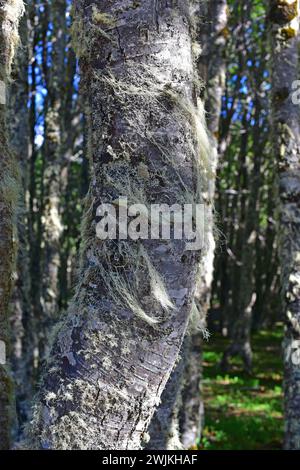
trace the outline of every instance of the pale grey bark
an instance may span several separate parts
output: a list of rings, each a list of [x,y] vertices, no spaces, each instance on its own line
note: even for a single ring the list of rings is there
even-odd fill
[[[162,397],[162,402],[151,423],[150,432],[151,438],[148,449],[176,449],[183,448],[188,449],[194,447],[200,439],[204,422],[204,406],[202,392],[202,360],[203,338],[206,328],[206,316],[210,303],[211,287],[213,276],[215,243],[214,238],[213,204],[215,189],[215,175],[210,180],[206,189],[207,207],[207,216],[206,221],[208,233],[208,244],[200,266],[200,274],[195,295],[194,316],[190,324],[189,333],[186,338],[181,353],[181,358],[168,383]],[[217,169],[219,124],[225,80],[226,67],[225,62],[226,30],[228,18],[227,4],[225,0],[218,1],[210,0],[194,2],[193,17],[197,27],[196,42],[194,42],[194,52],[200,55],[197,63],[200,78],[205,84],[205,103],[211,140],[211,165],[214,175]]]
[[[299,201],[300,183],[300,108],[298,104],[293,102],[293,82],[299,78],[299,0],[293,2],[274,0],[270,4],[270,18],[272,33],[272,78],[274,151],[278,167],[279,185],[280,218],[278,231],[280,238],[280,253],[281,261],[283,302],[286,321],[286,328],[284,344],[284,357],[285,377],[284,381],[285,401],[285,449],[300,449],[300,369],[297,358],[299,349],[300,331],[300,238],[299,233],[300,211]]]
[[[0,296],[0,342],[5,344],[8,357],[10,347],[9,342],[10,336],[9,329],[8,310],[13,281],[13,268],[15,253],[14,235],[15,231],[15,216],[18,193],[17,185],[18,173],[16,164],[8,143],[8,136],[6,122],[6,103],[3,93],[8,84],[11,71],[11,66],[18,40],[18,25],[20,16],[23,10],[23,3],[18,0],[0,0],[0,74],[1,90],[0,113],[0,165],[1,169],[0,180]],[[13,414],[13,387],[8,364],[0,364],[0,449],[8,449],[10,445]]]
[[[161,402],[151,422],[148,432],[150,440],[147,445],[147,449],[152,450],[178,450],[194,448],[200,440],[204,422],[204,407],[202,391],[202,359],[203,337],[205,335],[206,319],[205,315],[202,316],[194,304],[187,334],[182,347],[180,356],[162,395]]]
[[[202,200],[201,194],[211,173],[209,148],[201,105],[197,98],[192,50],[190,16],[187,2],[182,0],[159,2],[149,0],[129,6],[125,0],[93,2],[80,0],[75,2],[74,43],[80,58],[83,90],[88,100],[89,155],[92,163],[92,177],[84,225],[80,282],[68,313],[57,329],[45,374],[36,401],[33,418],[27,434],[27,447],[59,449],[136,449],[140,447],[155,409],[178,356],[187,326],[195,290],[197,271],[201,257],[200,252],[187,250],[186,241],[101,241],[96,238],[96,210],[101,202],[114,202],[120,195],[128,197],[129,202],[174,204]]]

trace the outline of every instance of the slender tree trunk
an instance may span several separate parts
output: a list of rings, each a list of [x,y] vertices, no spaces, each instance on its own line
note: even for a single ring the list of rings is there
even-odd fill
[[[18,40],[18,25],[20,16],[23,10],[23,2],[16,0],[0,0],[0,88],[0,165],[1,169],[0,184],[0,257],[1,261],[0,270],[0,346],[1,350],[0,365],[0,449],[8,449],[10,445],[11,430],[13,414],[13,388],[9,369],[4,356],[8,356],[10,335],[9,331],[8,310],[12,287],[13,269],[15,254],[14,236],[15,232],[15,216],[18,193],[17,182],[17,166],[8,144],[8,136],[6,124],[6,93],[5,88],[7,87],[11,70],[11,66]]]
[[[129,9],[127,2],[89,1],[75,1],[74,43],[80,58],[84,92],[88,99],[89,154],[92,162],[92,179],[84,225],[80,281],[68,314],[57,329],[46,372],[37,398],[27,444],[31,448],[72,449],[136,449],[140,447],[155,409],[178,356],[187,326],[195,289],[197,269],[201,257],[198,251],[188,251],[184,240],[162,241],[155,240],[133,241],[126,240],[100,241],[95,234],[97,209],[101,203],[115,202],[119,195],[128,197],[128,202],[173,204],[200,199],[201,185],[211,173],[208,150],[209,146],[196,95],[189,8],[186,1],[159,2],[148,0]]]
[[[24,15],[20,23],[20,39],[21,45],[18,50],[12,74],[12,82],[10,88],[9,115],[9,126],[10,144],[15,155],[21,171],[19,193],[17,226],[18,240],[18,248],[16,268],[16,279],[12,301],[11,326],[13,339],[12,354],[12,365],[16,387],[16,396],[17,412],[20,424],[24,422],[28,417],[30,401],[33,395],[33,379],[34,363],[33,356],[35,327],[30,299],[30,285],[28,225],[28,208],[26,202],[26,192],[28,187],[29,165],[29,120],[28,101],[29,97],[28,82],[28,70],[29,56],[27,26],[27,15]]]
[[[147,436],[149,439],[146,448],[150,450],[183,450],[183,445],[181,439],[180,419],[182,408],[182,396],[184,385],[186,361],[185,354],[189,349],[187,339],[186,337],[181,350],[181,356],[175,366],[164,390],[161,398],[161,402],[152,419],[148,431]]]
[[[253,316],[253,308],[256,301],[257,295],[255,291],[254,277],[255,269],[255,245],[258,234],[259,215],[258,206],[261,183],[261,162],[263,153],[264,139],[260,142],[259,127],[258,123],[253,130],[254,154],[254,162],[250,180],[251,180],[251,188],[245,212],[245,224],[242,243],[241,254],[241,263],[238,269],[239,283],[239,288],[237,293],[236,310],[236,316],[234,320],[231,343],[224,353],[221,365],[224,370],[228,370],[230,358],[239,355],[243,360],[245,372],[251,373],[253,356],[251,344],[251,335]],[[257,97],[253,101],[255,111],[254,116],[255,122],[259,123],[261,112],[261,108],[259,98]]]
[[[83,107],[82,96],[77,94],[75,79],[76,75],[76,66],[77,62],[75,54],[70,44],[71,37],[69,37],[66,63],[65,80],[63,89],[62,114],[62,151],[63,159],[61,173],[62,213],[62,219],[64,230],[61,237],[60,258],[59,287],[59,309],[66,309],[76,278],[76,274],[78,265],[78,261],[76,253],[80,235],[78,217],[74,217],[74,196],[81,200],[87,195],[89,181],[88,174],[88,160],[84,151],[84,130],[82,114]],[[74,155],[80,156],[82,160],[81,165],[81,169],[78,173],[78,164],[74,165],[73,162]],[[82,188],[86,183],[86,187],[83,191]]]
[[[183,387],[181,400],[182,404],[180,411],[180,431],[182,446],[185,449],[189,449],[194,448],[198,445],[202,435],[204,424],[204,417],[203,376],[203,349],[204,333],[206,325],[206,315],[202,314],[195,305],[194,320],[190,325],[190,332],[186,339],[185,350],[183,354],[183,358],[185,366]]]
[[[210,179],[207,192],[209,204],[206,220],[208,232],[208,246],[200,266],[200,278],[197,286],[195,298],[195,316],[187,346],[189,352],[185,352],[185,386],[183,392],[181,418],[181,436],[183,447],[187,449],[195,446],[201,437],[204,420],[204,408],[202,392],[202,381],[203,377],[202,362],[203,340],[206,327],[206,319],[211,299],[211,290],[213,278],[215,245],[214,236],[214,217],[213,213],[215,192],[215,181],[218,162],[218,140],[220,133],[219,125],[222,106],[222,99],[225,85],[226,63],[225,51],[227,34],[228,8],[226,0],[210,0],[201,4],[200,17],[204,24],[199,23],[200,37],[199,42],[204,48],[199,60],[199,75],[206,83],[205,96],[205,106],[207,113],[207,119],[208,129],[210,133],[212,150],[211,157],[214,178]]]
[[[52,38],[51,67],[46,76],[46,83],[48,94],[48,104],[45,119],[45,141],[43,149],[44,166],[43,181],[42,247],[42,258],[41,262],[42,284],[42,333],[43,339],[40,343],[40,354],[42,359],[48,350],[47,341],[51,327],[58,315],[59,287],[59,279],[61,240],[63,230],[61,205],[62,197],[62,181],[63,159],[62,136],[62,121],[65,110],[63,108],[64,98],[63,94],[66,77],[65,72],[66,46],[66,0],[53,0],[49,6],[49,20],[53,25]]]
[[[41,263],[43,196],[43,179],[44,167],[41,156],[41,149],[39,149],[36,138],[38,134],[37,129],[40,118],[38,100],[37,100],[39,85],[45,86],[46,78],[48,74],[47,59],[45,51],[47,42],[46,38],[48,26],[48,22],[49,4],[45,3],[45,8],[41,9],[38,1],[31,0],[28,7],[29,25],[30,65],[30,152],[29,201],[29,231],[30,265],[31,301],[35,323],[35,341],[32,347],[35,355],[34,370],[35,382],[39,377],[41,356],[40,351],[43,351],[45,342],[43,331],[42,298],[42,278]],[[44,120],[48,104],[47,96],[43,100]]]
[[[299,78],[299,0],[293,2],[274,0],[270,4],[270,20],[272,31],[272,77],[274,150],[278,164],[279,178],[280,220],[279,225],[281,266],[282,274],[282,288],[286,321],[286,330],[284,344],[285,390],[285,449],[300,449],[300,374],[298,356],[300,341],[300,255],[299,217],[300,209],[299,201],[300,181],[300,109],[298,104],[293,103],[293,82]]]

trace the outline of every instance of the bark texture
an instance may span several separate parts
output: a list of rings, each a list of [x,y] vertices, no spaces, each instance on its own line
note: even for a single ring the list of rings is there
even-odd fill
[[[44,158],[45,162],[44,187],[43,241],[44,241],[42,266],[43,280],[42,300],[44,328],[43,334],[47,337],[49,326],[57,316],[59,292],[58,279],[60,263],[60,246],[63,228],[60,203],[61,199],[61,183],[63,164],[62,133],[63,104],[64,104],[65,66],[66,32],[66,2],[62,0],[54,0],[51,5],[50,20],[53,25],[53,46],[51,58],[52,65],[47,78],[48,103],[45,126],[45,135]]]
[[[185,371],[185,353],[187,350],[187,339],[185,339],[181,352],[181,356],[175,366],[164,390],[161,398],[161,402],[152,419],[148,431],[149,444],[148,442],[146,448],[150,450],[183,450],[183,445],[181,439],[180,416],[182,408],[182,394],[184,385]]]
[[[194,72],[189,4],[182,0],[159,2],[148,0],[141,3],[122,0],[92,2],[86,0],[75,2],[73,39],[80,61],[83,80],[82,87],[88,101],[89,154],[92,166],[92,177],[84,223],[80,282],[67,316],[57,328],[45,375],[36,402],[33,419],[27,433],[29,448],[74,449],[140,449],[148,426],[179,353],[188,322],[195,289],[197,272],[201,257],[200,252],[187,250],[186,240],[156,241],[152,240],[134,241],[123,240],[102,242],[96,238],[97,209],[100,203],[115,202],[119,196],[127,196],[129,203],[172,203],[202,202],[207,180],[211,175],[209,147],[201,102],[197,98],[197,82]]]
[[[20,424],[28,417],[30,400],[33,394],[34,361],[33,357],[35,328],[30,299],[29,244],[27,228],[28,218],[28,211],[26,205],[26,190],[28,186],[29,166],[29,116],[28,105],[29,93],[27,80],[29,57],[28,52],[27,15],[23,15],[20,24],[20,45],[18,49],[12,71],[12,80],[9,90],[9,117],[8,121],[9,133],[9,143],[16,157],[17,163],[20,169],[20,177],[17,222],[18,248],[16,263],[16,276],[11,305],[11,312],[10,316],[12,335],[12,366],[16,388],[16,403]]]
[[[200,267],[200,275],[197,285],[195,297],[195,307],[194,318],[190,326],[191,330],[188,342],[189,353],[186,353],[185,387],[183,393],[183,402],[181,416],[181,427],[182,441],[184,448],[189,449],[196,445],[201,438],[204,421],[204,407],[202,391],[202,385],[203,373],[202,362],[203,340],[207,339],[206,320],[211,301],[211,292],[214,270],[215,244],[214,206],[217,166],[218,168],[219,148],[220,120],[226,73],[226,48],[228,13],[227,0],[209,0],[200,3],[198,32],[199,42],[203,49],[199,57],[198,66],[199,74],[205,85],[204,96],[208,128],[211,144],[211,163],[213,171],[213,175],[208,184],[206,197],[208,204],[208,208],[206,220],[208,233],[207,238],[207,249],[203,257]]]
[[[177,362],[165,388],[163,392],[160,405],[155,414],[151,422],[148,433],[150,440],[147,445],[147,449],[152,450],[178,450],[195,448],[201,437],[204,421],[204,408],[202,392],[202,359],[203,337],[205,336],[206,320],[206,315],[202,315],[194,303],[187,333],[182,347],[180,357]]]
[[[6,123],[6,101],[3,95],[9,80],[12,62],[18,40],[18,27],[19,19],[23,10],[23,2],[16,0],[0,0],[0,73],[1,91],[0,114],[0,165],[1,169],[0,182],[0,258],[1,262],[0,269],[0,339],[2,351],[5,344],[6,354],[8,358],[10,336],[9,331],[8,310],[12,286],[15,251],[14,235],[15,221],[15,214],[18,194],[17,183],[17,168],[12,154],[9,148]],[[0,368],[0,449],[8,449],[10,445],[11,429],[13,414],[13,386],[8,366],[2,358]]]
[[[225,83],[225,62],[226,28],[228,19],[227,2],[223,0],[219,1],[209,0],[195,3],[193,13],[194,20],[197,25],[195,40],[193,46],[198,58],[197,64],[200,78],[205,84],[205,106],[207,113],[211,144],[211,166],[213,174],[206,189],[207,212],[206,216],[207,236],[207,248],[202,259],[200,267],[200,274],[197,284],[194,307],[188,335],[185,340],[181,354],[181,358],[168,383],[162,397],[162,402],[151,423],[149,449],[189,449],[195,446],[200,439],[204,420],[204,408],[202,396],[202,358],[203,338],[206,332],[206,317],[210,303],[211,287],[213,277],[214,257],[215,246],[214,235],[213,203],[215,191],[215,178],[218,156],[218,142],[220,115],[222,104],[222,99]]]
[[[300,107],[292,100],[293,90],[293,82],[297,80],[299,75],[299,1],[274,1],[270,5],[270,18],[272,33],[272,52],[273,116],[274,142],[274,150],[278,164],[279,180],[280,218],[279,226],[283,300],[286,320],[286,331],[284,343],[285,389],[285,449],[300,449],[300,370],[297,358],[299,350],[300,330],[300,238],[299,234],[300,214],[299,194],[300,188]]]

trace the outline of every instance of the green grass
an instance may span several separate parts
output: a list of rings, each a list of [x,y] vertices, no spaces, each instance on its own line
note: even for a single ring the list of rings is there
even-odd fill
[[[248,450],[281,449],[283,434],[282,392],[282,365],[281,344],[283,327],[279,324],[270,331],[263,331],[253,337],[253,347],[254,355],[253,372],[251,377],[243,372],[242,363],[239,359],[233,359],[231,372],[223,375],[220,371],[219,365],[223,352],[229,341],[215,334],[205,346],[204,359],[204,396],[206,412],[206,423],[200,448],[207,450]]]

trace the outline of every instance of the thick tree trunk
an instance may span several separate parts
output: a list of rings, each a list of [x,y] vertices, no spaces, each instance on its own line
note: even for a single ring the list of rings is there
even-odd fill
[[[186,240],[160,241],[155,240],[133,241],[125,240],[101,241],[96,238],[96,212],[101,203],[115,202],[118,196],[127,196],[129,202],[169,204],[200,201],[204,182],[210,174],[209,147],[203,119],[196,96],[189,9],[186,1],[159,2],[146,0],[141,4],[135,3],[129,9],[126,1],[75,1],[74,43],[80,58],[84,92],[88,99],[89,154],[92,162],[92,179],[85,218],[80,281],[68,314],[57,329],[48,365],[35,405],[33,420],[29,429],[27,446],[36,448],[69,449],[139,449],[156,406],[176,361],[187,326],[195,289],[197,270],[201,257],[198,251],[187,251]]]
[[[284,343],[285,389],[285,449],[300,449],[300,373],[298,356],[300,341],[300,241],[299,231],[300,211],[299,195],[300,187],[300,110],[299,105],[293,102],[293,82],[299,78],[299,2],[272,0],[270,4],[270,20],[272,28],[272,75],[274,150],[278,164],[279,178],[280,218],[279,226],[283,300],[286,319],[286,331]]]
[[[8,366],[5,356],[8,357],[10,336],[9,332],[8,309],[12,287],[13,271],[15,252],[14,234],[15,230],[15,214],[18,194],[17,181],[17,167],[9,147],[6,123],[6,90],[11,70],[11,66],[18,40],[18,22],[23,9],[23,2],[16,0],[1,1],[0,6],[0,105],[0,165],[1,169],[0,182],[0,257],[1,261],[0,270],[0,367],[0,449],[8,449],[10,445],[10,440],[13,411],[12,383]]]
[[[223,92],[225,84],[225,59],[226,29],[228,17],[226,0],[217,1],[213,0],[208,0],[197,5],[193,13],[197,17],[198,29],[197,35],[198,45],[201,51],[198,63],[199,75],[206,85],[205,96],[205,106],[208,113],[208,126],[211,138],[211,166],[214,175],[210,180],[206,190],[207,204],[207,215],[206,220],[208,236],[208,245],[200,266],[200,275],[197,285],[194,308],[195,316],[190,326],[190,331],[183,345],[182,356],[169,381],[162,397],[162,402],[154,418],[150,430],[151,440],[148,447],[155,449],[190,448],[196,445],[201,436],[204,419],[204,409],[202,393],[202,359],[203,337],[206,327],[206,317],[210,302],[211,289],[213,273],[215,244],[214,240],[213,203],[215,191],[215,175],[217,167],[219,126]]]

